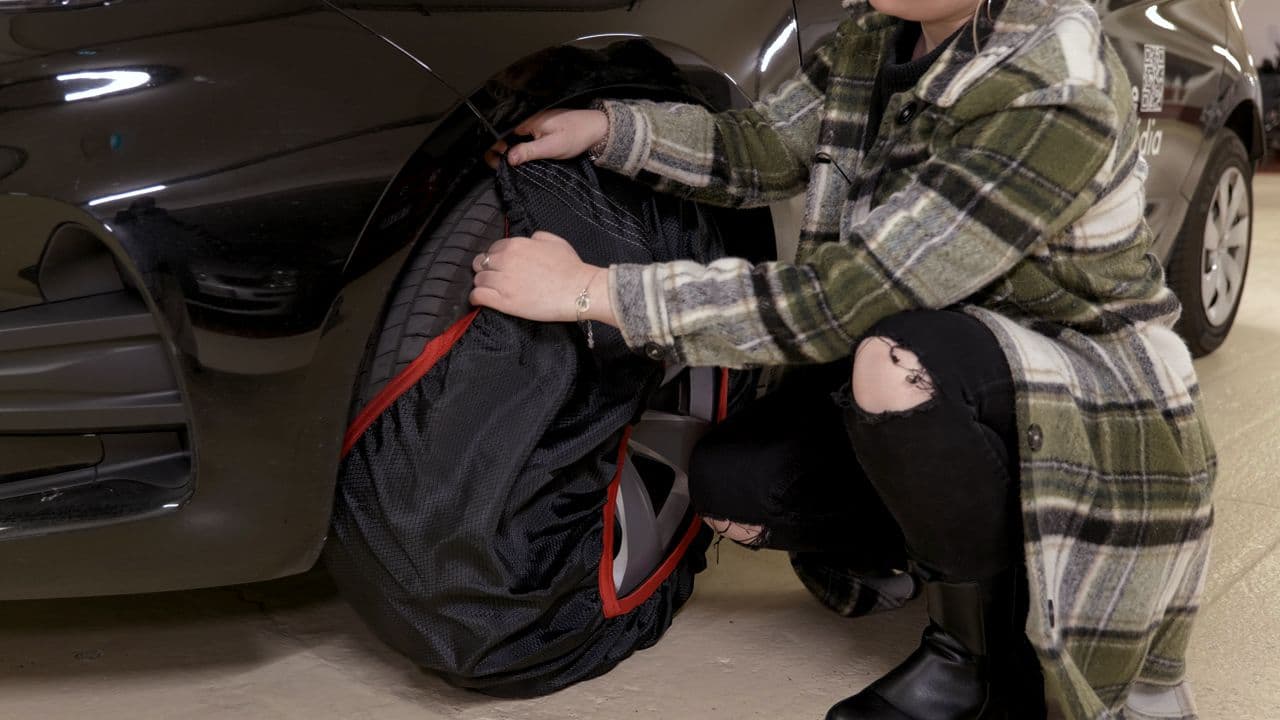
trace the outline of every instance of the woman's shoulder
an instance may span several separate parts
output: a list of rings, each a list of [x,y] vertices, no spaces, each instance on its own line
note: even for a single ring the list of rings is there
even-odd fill
[[[971,74],[975,81],[965,92],[953,95],[962,103],[966,100],[975,105],[1087,104],[1105,115],[1122,114],[1129,95],[1125,70],[1105,35],[1100,18],[1092,5],[1084,0],[1007,0],[982,51],[974,61],[987,64],[990,71]]]
[[[988,1],[993,5],[1004,30],[1044,30],[1063,21],[1081,19],[1100,26],[1092,0],[983,0],[978,9],[979,13],[988,11]],[[846,20],[861,26],[869,25],[871,29],[896,22],[895,18],[882,13],[873,6],[870,0],[842,0],[841,4],[847,14]]]
[[[1106,63],[1103,50],[1108,43],[1099,17],[1093,5],[1085,0],[1009,0],[1000,16],[991,42],[1008,44],[1012,50],[1009,60],[1028,69],[1036,69],[1050,81],[1095,83],[1104,80],[1099,74]]]

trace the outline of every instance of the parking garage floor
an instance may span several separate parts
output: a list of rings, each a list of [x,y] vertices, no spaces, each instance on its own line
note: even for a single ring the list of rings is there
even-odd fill
[[[913,649],[924,620],[920,603],[893,614],[846,621],[823,610],[800,586],[780,554],[752,554],[724,543],[692,600],[661,644],[632,658],[605,677],[536,701],[497,701],[449,687],[382,646],[337,595],[323,572],[255,585],[158,595],[0,604],[0,718],[211,719],[217,718],[543,720],[638,718],[820,718],[831,703],[873,680]],[[1280,717],[1280,382],[1280,208],[1280,175],[1267,175],[1256,182],[1255,249],[1244,301],[1232,336],[1219,352],[1198,364],[1223,463],[1218,485],[1215,559],[1190,664],[1204,719],[1271,720]]]

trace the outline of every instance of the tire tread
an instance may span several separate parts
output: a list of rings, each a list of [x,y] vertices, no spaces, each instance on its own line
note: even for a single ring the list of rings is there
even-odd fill
[[[402,272],[387,309],[382,328],[371,341],[365,364],[358,382],[353,413],[365,407],[387,383],[418,357],[427,343],[471,309],[467,300],[472,283],[471,259],[502,236],[503,218],[494,183],[488,178],[466,193],[415,252]]]

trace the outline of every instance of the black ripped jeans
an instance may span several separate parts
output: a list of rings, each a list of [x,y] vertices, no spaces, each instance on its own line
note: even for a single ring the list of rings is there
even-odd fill
[[[752,546],[835,555],[853,571],[876,575],[906,568],[908,557],[923,568],[952,579],[981,579],[997,574],[1021,559],[1021,521],[1018,505],[1015,400],[1010,370],[996,339],[982,323],[960,311],[911,311],[882,320],[868,334],[914,352],[928,378],[929,400],[911,410],[874,415],[857,408],[849,389],[853,360],[795,369],[775,391],[714,428],[699,444],[690,470],[694,506],[706,517],[765,527]]]

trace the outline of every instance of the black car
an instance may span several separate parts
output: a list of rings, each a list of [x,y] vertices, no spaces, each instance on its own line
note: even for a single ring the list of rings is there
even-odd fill
[[[718,109],[744,106],[789,76],[844,15],[838,0],[333,0],[0,0],[0,574],[2,599],[144,592],[255,581],[311,568],[325,541],[345,428],[374,391],[427,342],[415,309],[427,284],[464,271],[426,255],[476,213],[492,177],[482,152],[528,114],[553,105],[582,105],[599,96],[638,96],[699,102]],[[1097,7],[1131,72],[1150,172],[1148,214],[1172,282],[1187,305],[1181,329],[1197,354],[1214,350],[1230,329],[1248,262],[1252,171],[1265,150],[1258,79],[1248,64],[1235,4],[1226,0],[1101,0]],[[772,207],[774,236],[796,237],[798,203]],[[453,312],[466,296],[430,299]]]

